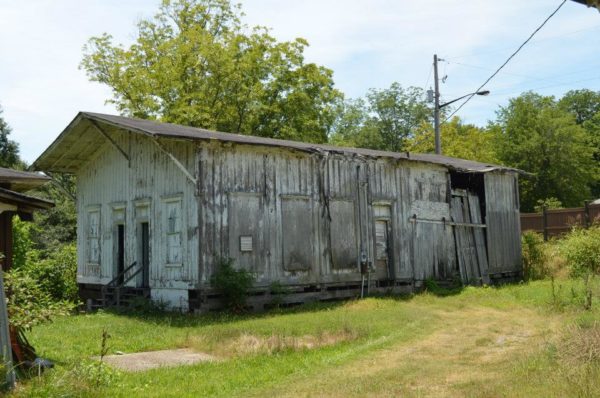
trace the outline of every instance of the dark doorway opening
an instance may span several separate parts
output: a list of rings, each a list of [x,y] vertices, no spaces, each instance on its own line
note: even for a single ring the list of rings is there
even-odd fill
[[[117,274],[119,275],[118,282],[119,285],[123,284],[124,278],[123,272],[125,268],[125,228],[122,224],[117,226]]]
[[[149,239],[149,222],[143,222],[139,224],[141,228],[140,235],[141,235],[140,246],[140,258],[142,270],[142,287],[149,287],[149,258],[150,254]]]

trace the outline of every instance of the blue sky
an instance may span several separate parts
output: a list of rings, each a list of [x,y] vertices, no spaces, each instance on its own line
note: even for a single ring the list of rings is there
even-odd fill
[[[423,0],[419,1],[397,0],[242,0],[246,24],[268,26],[280,41],[304,36],[311,44],[306,53],[307,61],[333,68],[336,85],[349,97],[361,96],[370,88],[385,88],[395,81],[403,85],[427,88],[432,85],[431,65],[434,52],[447,61],[440,63],[440,73],[448,78],[441,86],[442,100],[448,101],[476,89],[530,34],[559,4],[561,0]],[[159,0],[0,0],[0,103],[4,110],[3,116],[13,129],[12,139],[20,143],[22,157],[30,163],[52,142],[79,110],[116,113],[113,107],[104,103],[111,96],[108,88],[88,81],[84,72],[78,69],[83,45],[89,37],[109,32],[122,44],[131,43],[135,36],[135,22],[155,13]],[[600,91],[600,12],[569,0],[561,10],[487,87],[492,93],[486,97],[476,97],[457,114],[468,122],[485,125],[508,99],[528,90],[558,97],[568,90],[584,88]]]

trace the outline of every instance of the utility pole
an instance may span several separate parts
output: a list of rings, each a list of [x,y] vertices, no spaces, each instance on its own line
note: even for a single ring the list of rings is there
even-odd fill
[[[435,153],[441,156],[441,149],[440,126],[440,105],[439,101],[440,97],[438,75],[438,59],[437,54],[434,54],[433,62],[434,78],[434,118],[435,140]]]

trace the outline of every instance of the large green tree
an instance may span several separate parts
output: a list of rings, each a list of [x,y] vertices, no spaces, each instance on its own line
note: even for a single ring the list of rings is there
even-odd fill
[[[521,178],[520,194],[521,198],[521,207],[523,211],[532,211],[538,200],[544,200],[548,198],[556,198],[565,206],[577,206],[590,197],[590,186],[597,178],[598,172],[596,163],[593,158],[593,149],[588,144],[587,132],[577,123],[575,116],[558,105],[554,98],[529,92],[510,100],[508,105],[497,112],[497,120],[489,126],[495,135],[496,152],[499,159],[506,164],[534,174],[533,178]]]
[[[594,158],[600,166],[600,92],[585,89],[573,90],[566,93],[558,102],[559,107],[574,115],[576,122],[584,128],[587,133],[587,139],[588,145],[592,147],[594,151]],[[597,181],[591,185],[591,193],[593,198],[600,198],[600,181]]]
[[[3,111],[0,106],[0,167],[11,168],[22,168],[23,165],[19,157],[19,147],[17,143],[9,139],[9,136],[12,130],[8,124],[3,118],[2,115]]]
[[[127,48],[115,44],[109,34],[91,38],[85,47],[82,65],[91,80],[106,84],[112,89],[113,97],[110,101],[124,114],[228,132],[325,143],[334,119],[334,106],[342,94],[334,88],[331,70],[304,61],[304,51],[308,44],[303,38],[281,43],[271,36],[266,28],[259,27],[249,28],[242,24],[240,6],[232,4],[229,0],[163,0],[157,14],[152,18],[138,22],[136,42]]]
[[[424,98],[424,94],[421,89],[413,87],[404,88],[398,83],[393,83],[388,89],[370,89],[364,99],[349,100],[340,105],[338,116],[331,139],[334,144],[392,151],[401,151],[406,150],[408,140],[414,135],[415,131],[422,123],[431,120],[432,112]]]
[[[470,124],[465,124],[456,116],[447,122],[441,125],[441,146],[443,155],[459,158],[491,163],[498,163],[494,143],[494,136],[489,130]],[[431,153],[435,152],[434,130],[432,123],[424,122],[416,129],[414,134],[407,142],[406,150],[419,153]]]

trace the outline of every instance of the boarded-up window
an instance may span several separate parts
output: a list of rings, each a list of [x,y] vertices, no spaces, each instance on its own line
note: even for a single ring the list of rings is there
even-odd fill
[[[100,264],[100,208],[95,208],[88,211],[87,239],[87,259],[89,264]]]
[[[312,252],[313,227],[310,197],[282,197],[282,224],[283,246],[283,255],[284,269],[290,271],[310,270],[312,263]]]
[[[257,272],[259,271],[259,264],[264,264],[265,260],[262,250],[263,245],[262,240],[262,225],[261,196],[253,193],[236,192],[229,194],[228,218],[229,228],[229,256],[235,260],[236,268],[241,268]]]
[[[182,264],[182,206],[181,199],[177,199],[165,201],[164,206],[165,237],[166,247],[166,263],[172,265],[178,265]]]
[[[354,202],[349,200],[332,200],[329,205],[331,218],[330,228],[331,240],[332,265],[334,269],[357,268],[358,251],[355,215]]]

